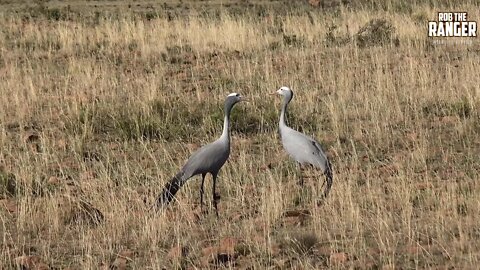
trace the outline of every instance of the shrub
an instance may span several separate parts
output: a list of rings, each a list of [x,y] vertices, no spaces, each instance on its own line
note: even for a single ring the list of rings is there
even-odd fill
[[[2,171],[0,171],[0,198],[2,197],[15,196],[17,188],[17,183],[15,175]]]
[[[374,46],[380,46],[390,44],[394,37],[395,32],[395,28],[392,23],[384,19],[374,19],[370,21],[357,32],[355,36],[356,44],[362,48]]]

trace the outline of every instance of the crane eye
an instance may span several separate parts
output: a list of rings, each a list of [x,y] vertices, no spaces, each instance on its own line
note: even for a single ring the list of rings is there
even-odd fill
[[[237,97],[239,97],[241,95],[237,93],[236,96]]]

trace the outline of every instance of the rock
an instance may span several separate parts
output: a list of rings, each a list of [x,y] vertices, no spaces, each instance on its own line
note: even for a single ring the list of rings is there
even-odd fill
[[[201,147],[199,144],[195,143],[189,143],[188,142],[187,147],[190,152],[193,152],[197,150]]]
[[[202,266],[207,267],[211,264],[218,265],[225,265],[234,262],[238,255],[235,249],[240,241],[236,238],[231,237],[227,237],[220,240],[219,244],[216,246],[209,246],[202,249],[202,255],[201,262]]]
[[[47,180],[47,182],[48,184],[53,185],[59,185],[61,182],[62,181],[58,178],[60,177],[52,176]]]
[[[273,165],[272,167],[272,163],[267,163],[269,164],[265,164],[261,166],[260,165],[260,170],[264,171],[272,169]]]
[[[11,197],[15,196],[18,189],[17,186],[17,180],[14,174],[5,172],[5,168],[0,168],[0,196],[5,195]]]
[[[109,269],[114,269],[123,270],[127,268],[127,263],[133,259],[134,253],[133,251],[129,250],[124,250],[117,254],[117,258],[111,263]]]
[[[363,260],[357,260],[353,262],[352,267],[354,269],[362,270],[373,269],[379,269],[378,265],[376,264],[374,260],[367,258],[363,258]]]
[[[303,217],[299,216],[291,216],[289,217],[285,217],[283,220],[282,225],[285,227],[297,227],[302,225],[304,220]]]
[[[346,263],[348,259],[348,254],[344,252],[336,252],[338,253],[333,253],[331,254],[329,259],[330,265],[337,265]]]
[[[4,199],[0,200],[0,206],[1,206],[9,212],[12,213],[17,213],[18,209],[16,201],[12,199]]]
[[[33,131],[27,131],[25,135],[25,142],[28,143],[34,143],[40,141],[40,136],[37,132]]]
[[[124,250],[119,253],[118,252],[118,257],[123,257],[129,260],[132,260],[134,256],[134,251],[127,249],[128,250]]]
[[[38,256],[29,256],[26,255],[15,258],[15,263],[18,269],[31,270],[45,270],[50,269],[49,266],[42,262],[40,257]]]
[[[232,256],[235,254],[235,248],[239,242],[239,240],[235,238],[231,237],[227,237],[222,239],[221,239],[219,244],[218,253],[220,254],[225,253],[223,254],[228,254]]]
[[[281,252],[281,245],[277,243],[272,243],[269,248],[269,254],[273,257],[274,257],[278,256]]]
[[[453,124],[458,122],[459,120],[460,119],[456,116],[443,116],[445,117],[441,117],[440,121],[445,124]]]
[[[416,183],[415,186],[417,190],[424,190],[433,189],[433,184],[428,182],[419,182],[421,183]]]
[[[247,256],[251,253],[251,249],[249,245],[248,246],[245,242],[241,242],[237,244],[234,249],[235,249],[235,254],[243,256]]]
[[[34,152],[40,153],[42,152],[41,139],[39,134],[35,131],[27,131],[25,135],[24,139],[30,150]]]
[[[321,257],[328,258],[329,258],[330,254],[332,254],[332,248],[329,246],[320,246],[322,247],[317,247],[314,251],[314,253]]]
[[[385,176],[392,176],[397,175],[400,169],[400,167],[398,164],[394,163],[389,163],[391,164],[385,164],[378,168],[378,170],[380,174],[380,176],[384,177]]]
[[[342,3],[342,1],[338,0],[309,0],[308,2],[312,7],[329,8],[334,8],[340,6]],[[346,3],[349,1],[343,0]]]
[[[80,179],[80,181],[86,181],[93,180],[97,178],[97,174],[94,172],[90,170],[86,170],[88,171],[81,172],[79,177]]]
[[[410,245],[405,248],[405,252],[408,254],[413,255],[419,255],[417,254],[422,253],[422,248],[418,245]]]
[[[201,207],[198,207],[190,211],[185,211],[184,216],[185,219],[186,217],[187,222],[192,223],[198,223],[206,213],[207,209],[205,206],[203,210]]]
[[[181,259],[182,257],[186,257],[188,254],[188,247],[176,246],[170,249],[167,255],[167,258],[173,261]]]
[[[306,209],[302,209],[304,210],[289,210],[284,212],[283,217],[283,225],[286,226],[291,226],[295,227],[303,225],[312,217],[310,211]]]
[[[167,254],[167,258],[171,260],[178,260],[182,255],[182,247],[180,246],[174,246],[176,247],[172,247]]]
[[[385,270],[392,270],[396,269],[394,265],[385,265],[380,269]]]
[[[217,247],[213,246],[209,246],[202,249],[202,256],[200,260],[203,267],[208,267],[215,257],[217,253],[218,250]]]
[[[94,207],[90,203],[83,201],[79,201],[71,205],[71,210],[67,213],[66,222],[69,223],[80,223],[92,225],[99,225],[104,220],[104,216],[101,211]]]
[[[85,150],[84,152],[83,150],[82,157],[84,162],[90,162],[101,161],[101,156],[97,152]]]
[[[112,269],[125,270],[127,267],[127,259],[125,258],[117,257],[114,261],[110,266],[109,268]]]
[[[284,217],[293,217],[306,216],[310,216],[311,214],[310,210],[306,209],[302,209],[298,210],[288,210],[284,212]]]

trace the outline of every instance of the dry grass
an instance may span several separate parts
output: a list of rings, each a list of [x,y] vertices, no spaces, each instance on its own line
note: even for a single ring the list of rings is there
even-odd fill
[[[96,269],[111,266],[137,269],[226,267],[247,269],[324,268],[476,268],[480,260],[480,161],[480,90],[479,86],[480,48],[477,37],[468,45],[433,45],[426,37],[426,22],[441,8],[420,4],[401,13],[403,6],[380,9],[335,7],[328,11],[302,6],[307,12],[284,12],[277,5],[264,3],[238,16],[233,7],[197,8],[186,9],[182,5],[154,6],[155,13],[140,4],[132,8],[116,2],[100,2],[98,7],[17,6],[7,1],[0,17],[0,201],[0,269],[41,262],[55,269]],[[194,148],[213,140],[221,133],[222,103],[226,93],[237,91],[253,100],[235,107],[233,119],[233,147],[229,162],[221,171],[218,188],[221,195],[219,219],[212,213],[201,215],[198,208],[199,180],[193,178],[179,193],[177,200],[167,211],[154,215],[149,208],[165,181],[175,174]],[[290,109],[290,124],[321,140],[334,166],[334,185],[330,196],[322,207],[314,207],[315,198],[320,197],[319,172],[310,171],[306,189],[297,187],[295,165],[284,155],[276,130],[280,99],[266,95],[284,84],[292,87],[296,94]],[[373,19],[383,19],[393,27],[392,36],[377,45],[359,45],[356,33]],[[480,19],[479,4],[472,2],[455,9],[468,11],[471,19]],[[31,254],[27,263],[14,258]]]

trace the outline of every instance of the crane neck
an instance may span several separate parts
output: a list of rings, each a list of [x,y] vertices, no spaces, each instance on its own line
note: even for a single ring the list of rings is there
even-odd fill
[[[224,116],[223,131],[221,136],[220,139],[227,141],[228,144],[230,141],[229,127],[230,117],[230,113],[233,106],[229,106],[226,104],[224,112]]]
[[[286,125],[286,115],[287,107],[291,99],[291,97],[285,96],[283,100],[282,108],[280,116],[279,126],[281,127],[285,127]]]

